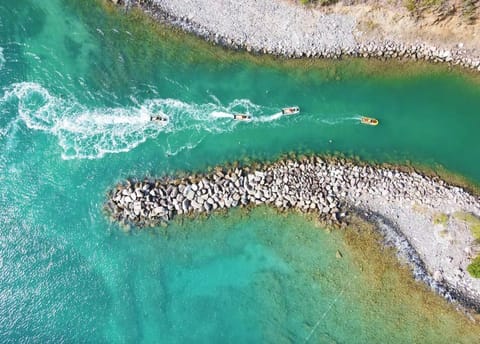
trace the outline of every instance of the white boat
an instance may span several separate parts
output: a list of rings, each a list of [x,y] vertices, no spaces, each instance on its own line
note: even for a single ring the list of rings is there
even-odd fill
[[[247,120],[251,120],[251,116],[243,114],[234,114],[233,117],[234,120],[241,120],[245,121]]]
[[[300,112],[300,108],[297,106],[293,106],[295,107],[291,107],[283,108],[282,110],[282,114],[285,115],[294,115],[299,113]]]
[[[150,116],[150,121],[157,122],[165,123],[168,122],[168,117],[164,114],[157,114],[159,115]]]

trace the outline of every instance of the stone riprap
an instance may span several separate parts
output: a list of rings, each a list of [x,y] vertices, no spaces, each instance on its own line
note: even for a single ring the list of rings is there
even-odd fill
[[[296,161],[284,161],[250,172],[249,168],[238,168],[227,170],[217,169],[216,173],[181,179],[170,179],[123,184],[118,186],[111,195],[108,207],[115,219],[127,223],[131,223],[141,226],[155,225],[163,221],[169,221],[176,215],[195,213],[208,213],[217,209],[226,209],[239,206],[271,204],[280,209],[296,208],[304,212],[317,211],[320,217],[330,222],[340,222],[346,213],[340,211],[341,205],[340,197],[345,198],[347,190],[341,182],[342,172],[325,163],[319,157],[308,163],[300,163]],[[350,183],[356,184],[358,179],[352,178]]]
[[[338,59],[344,56],[384,59],[388,58],[422,60],[434,62],[445,62],[480,71],[480,58],[459,44],[449,49],[441,48],[422,42],[408,43],[392,40],[360,41],[357,37],[356,21],[353,16],[323,13],[318,9],[309,8],[285,0],[245,0],[241,1],[229,0],[187,0],[183,1],[171,0],[109,0],[126,8],[139,7],[159,22],[167,23],[217,44],[235,49],[244,49],[250,52],[270,54],[292,58],[310,57]]]
[[[349,213],[355,213],[368,219],[375,223],[388,242],[397,248],[401,256],[407,259],[414,269],[416,278],[424,281],[449,300],[456,300],[465,305],[480,311],[480,280],[474,279],[466,272],[466,268],[476,254],[480,253],[480,249],[467,225],[455,217],[455,214],[468,212],[480,217],[480,199],[459,187],[449,185],[436,177],[429,177],[413,172],[403,172],[399,170],[365,165],[360,166],[341,159],[323,159],[319,157],[309,157],[300,160],[286,159],[267,165],[259,165],[254,170],[248,167],[227,169],[217,168],[212,173],[192,176],[187,178],[148,180],[138,182],[128,181],[111,191],[106,207],[112,218],[126,226],[157,226],[183,214],[207,214],[220,209],[227,209],[239,206],[270,205],[282,210],[292,209],[317,214],[324,223],[342,225],[348,221]],[[437,214],[445,214],[449,220],[443,224],[434,223]]]
[[[295,208],[305,212],[315,211],[323,220],[340,223],[345,214],[340,208],[358,207],[370,200],[363,200],[364,195],[369,198],[378,196],[387,201],[402,200],[413,202],[437,209],[447,201],[453,202],[461,208],[480,214],[480,201],[460,188],[449,186],[441,180],[437,180],[415,173],[410,173],[370,166],[356,166],[349,162],[337,163],[326,162],[317,156],[302,161],[292,160],[282,160],[271,165],[264,165],[253,171],[248,167],[225,170],[218,168],[215,173],[184,178],[137,182],[128,181],[120,185],[112,192],[108,205],[113,215],[117,220],[142,226],[155,225],[162,221],[169,221],[176,215],[192,213],[208,213],[217,209],[226,209],[239,206],[270,204],[281,209]]]

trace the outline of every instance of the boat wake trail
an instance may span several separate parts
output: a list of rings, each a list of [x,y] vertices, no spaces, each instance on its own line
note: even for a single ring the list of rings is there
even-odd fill
[[[282,112],[280,112],[267,116],[261,117],[254,119],[260,122],[269,122],[274,121],[279,119],[283,116]]]
[[[3,53],[3,49],[4,48],[0,47],[0,70],[2,70],[6,62],[6,60]]]
[[[174,155],[184,150],[196,147],[207,135],[232,131],[239,122],[230,120],[224,121],[217,119],[234,117],[231,113],[239,112],[262,113],[262,108],[245,99],[236,100],[225,106],[218,103],[190,104],[174,99],[151,99],[128,106],[89,108],[72,98],[67,99],[56,96],[37,83],[25,82],[11,85],[4,90],[4,94],[0,99],[0,113],[7,115],[0,119],[1,136],[7,135],[3,131],[13,132],[9,125],[13,122],[24,123],[28,128],[55,135],[62,150],[62,159],[98,159],[109,153],[127,152],[149,139],[158,137],[162,132],[164,136],[162,145],[167,155]],[[168,121],[151,121],[151,116],[166,115]]]
[[[215,111],[211,113],[211,117],[216,118],[233,118],[233,114],[228,113],[219,111]]]
[[[12,85],[0,100],[0,103],[16,103],[19,118],[31,129],[47,132],[56,136],[61,147],[63,159],[93,159],[102,157],[107,153],[115,153],[129,151],[149,138],[157,136],[169,122],[159,123],[150,121],[150,116],[157,113],[154,103],[146,103],[136,108],[104,108],[88,109],[74,100],[67,100],[51,95],[45,88],[35,83],[20,83]]]
[[[336,125],[344,123],[349,122],[359,121],[361,117],[360,115],[354,115],[354,116],[335,118],[323,118],[322,117],[321,122],[328,125]]]
[[[266,116],[261,116],[261,115],[257,113],[256,116],[251,116],[253,117],[247,121],[252,122],[271,122],[279,119],[284,116],[282,113],[283,112],[279,112],[274,114]],[[233,113],[219,111],[215,111],[210,114],[212,118],[220,119],[221,118],[227,118],[231,119],[235,118]],[[244,112],[241,114],[249,115],[250,117],[251,112]]]

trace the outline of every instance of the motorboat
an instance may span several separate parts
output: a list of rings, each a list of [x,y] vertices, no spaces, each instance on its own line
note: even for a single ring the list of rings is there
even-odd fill
[[[241,120],[245,121],[247,120],[251,120],[251,116],[250,115],[240,114],[234,114],[233,117],[234,120]]]
[[[369,117],[363,116],[360,119],[361,123],[364,124],[368,125],[375,126],[379,124],[379,121],[377,119]]]
[[[167,116],[163,114],[159,114],[159,115],[150,116],[150,121],[157,122],[165,123],[168,122],[168,118]]]
[[[282,114],[285,115],[294,115],[299,113],[300,112],[300,108],[297,106],[293,106],[295,107],[291,107],[283,108],[282,110]]]

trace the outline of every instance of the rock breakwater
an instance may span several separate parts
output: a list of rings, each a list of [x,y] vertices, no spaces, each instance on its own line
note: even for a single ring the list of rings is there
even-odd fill
[[[480,280],[473,279],[466,272],[467,265],[480,249],[468,227],[455,220],[454,213],[468,212],[480,217],[480,198],[467,192],[459,187],[453,186],[436,177],[428,177],[415,172],[406,172],[399,169],[357,164],[347,160],[312,156],[299,159],[284,159],[274,163],[248,167],[216,168],[209,174],[197,174],[181,178],[164,178],[155,180],[129,181],[118,185],[109,194],[106,208],[113,219],[120,222],[128,229],[131,224],[140,227],[163,225],[178,215],[208,214],[218,210],[242,206],[268,205],[283,210],[293,209],[306,213],[316,214],[324,224],[339,226],[345,225],[353,213],[370,219],[384,236],[386,242],[396,247],[413,268],[414,275],[450,301],[455,300],[469,307],[480,311]],[[452,219],[441,229],[433,218],[438,213],[446,214]]]
[[[360,57],[365,58],[423,60],[433,62],[443,62],[480,71],[480,57],[460,43],[448,48],[437,46],[423,42],[404,42],[391,39],[361,40],[357,38],[356,20],[351,16],[333,13],[326,14],[317,9],[310,9],[290,2],[278,0],[267,0],[263,1],[247,0],[241,3],[233,0],[222,0],[215,2],[204,0],[177,1],[173,0],[109,0],[115,3],[129,8],[138,7],[156,20],[173,26],[194,34],[212,43],[235,49],[243,49],[252,53],[267,54],[291,58],[316,58],[339,59],[343,57]]]
[[[233,207],[265,204],[274,206],[280,209],[297,209],[303,212],[316,212],[322,220],[331,223],[341,223],[350,207],[357,207],[365,202],[362,197],[381,197],[390,202],[400,198],[404,200],[427,206],[436,207],[447,200],[451,200],[461,207],[474,208],[480,211],[480,200],[458,187],[450,186],[442,180],[422,175],[415,172],[409,173],[398,170],[365,165],[358,166],[346,160],[327,160],[313,156],[301,160],[291,159],[281,160],[270,165],[258,165],[255,169],[248,167],[238,167],[227,169],[217,167],[213,173],[175,179],[167,178],[157,180],[131,181],[119,185],[111,192],[107,206],[113,217],[119,221],[140,226],[156,225],[163,221],[169,221],[177,215],[196,213],[209,213],[218,209],[228,209]]]
[[[357,184],[360,176],[345,179],[341,165],[335,166],[329,165],[320,158],[312,158],[304,161],[283,160],[271,165],[265,165],[255,170],[248,168],[234,168],[225,170],[218,167],[214,173],[179,179],[167,179],[154,181],[132,182],[117,186],[110,196],[108,207],[115,219],[127,224],[131,223],[141,226],[155,225],[163,221],[169,221],[177,215],[196,213],[209,213],[218,209],[227,209],[239,206],[269,204],[281,209],[295,208],[305,212],[316,211],[322,219],[330,223],[340,223],[345,214],[341,209],[343,204],[339,197],[345,198],[348,186]]]

